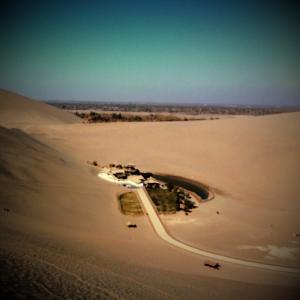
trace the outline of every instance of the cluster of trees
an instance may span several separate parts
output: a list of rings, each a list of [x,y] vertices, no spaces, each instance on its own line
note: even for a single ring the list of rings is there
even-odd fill
[[[75,102],[70,101],[64,102],[49,101],[49,104],[68,110],[85,110],[100,109],[103,111],[111,111],[118,112],[122,111],[129,112],[141,112],[156,113],[160,112],[167,113],[183,113],[191,115],[211,114],[216,115],[261,115],[279,113],[293,111],[298,111],[299,107],[275,107],[265,106],[267,107],[259,106],[247,106],[239,105],[241,106],[211,105],[204,104],[194,105],[188,105],[172,104],[168,105],[164,104],[133,104],[125,103],[93,102],[85,102],[87,101]]]
[[[195,202],[191,200],[191,197],[189,193],[180,188],[169,183],[167,186],[169,191],[171,191],[175,193],[176,195],[176,204],[175,202],[176,211],[178,211],[182,210],[187,213],[192,212],[190,211],[194,208],[196,208]]]
[[[153,202],[157,207],[159,211],[168,212],[174,212],[182,210],[187,214],[191,212],[193,208],[196,208],[195,202],[192,201],[189,193],[178,187],[171,184],[167,184],[167,189],[156,189],[149,187],[147,189],[151,198]]]
[[[147,115],[140,115],[116,113],[99,113],[92,111],[90,112],[75,112],[75,115],[85,120],[90,123],[101,122],[143,122],[150,121],[148,122],[157,121],[187,121],[190,119],[186,118],[182,118],[172,115],[151,114]]]

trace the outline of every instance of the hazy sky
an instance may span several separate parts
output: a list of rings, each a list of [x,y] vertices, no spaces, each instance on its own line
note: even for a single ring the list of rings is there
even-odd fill
[[[113,1],[62,1],[8,1],[10,4],[1,5],[0,87],[18,92],[33,97],[43,99],[158,102],[256,104],[300,104],[300,69],[299,56],[300,50],[298,10],[286,1],[280,5],[275,3],[264,4],[260,1],[206,1]]]

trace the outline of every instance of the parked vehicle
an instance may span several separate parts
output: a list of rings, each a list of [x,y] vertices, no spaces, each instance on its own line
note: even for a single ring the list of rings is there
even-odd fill
[[[127,227],[130,228],[137,228],[137,225],[133,223],[129,222],[127,222]]]

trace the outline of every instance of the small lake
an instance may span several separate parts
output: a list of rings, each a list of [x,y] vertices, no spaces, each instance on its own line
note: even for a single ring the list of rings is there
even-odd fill
[[[198,195],[201,199],[206,200],[208,199],[209,195],[209,188],[200,183],[189,179],[178,176],[171,175],[165,174],[153,174],[153,177],[157,179],[166,183],[169,183],[182,188],[190,191],[193,192]]]

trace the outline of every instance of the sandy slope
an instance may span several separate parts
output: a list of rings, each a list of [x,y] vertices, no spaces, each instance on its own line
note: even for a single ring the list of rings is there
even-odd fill
[[[246,242],[253,241],[248,231],[239,234],[233,230],[248,225],[262,244],[267,238],[264,234],[265,219],[271,217],[278,223],[275,234],[286,242],[285,233],[293,230],[298,221],[298,186],[291,176],[299,176],[298,155],[299,115],[283,115],[260,118],[253,118],[187,123],[99,124],[95,125],[77,124],[60,125],[56,122],[48,124],[50,116],[40,123],[18,124],[21,130],[0,128],[1,203],[0,250],[2,295],[25,295],[40,299],[78,298],[137,299],[237,299],[242,292],[245,299],[285,299],[298,293],[299,277],[289,274],[263,271],[226,264],[218,271],[210,270],[203,266],[204,259],[167,245],[156,236],[146,217],[137,217],[138,230],[132,231],[126,228],[127,217],[120,215],[115,198],[122,188],[99,180],[92,169],[85,164],[87,159],[107,163],[113,161],[133,162],[148,170],[162,171],[199,179],[230,194],[229,201],[205,203],[205,219],[201,226],[208,232],[200,237],[207,248],[218,247],[218,251],[230,251],[234,254],[241,253],[233,247],[226,249],[225,244],[231,244],[245,235]],[[228,210],[216,227],[214,211],[217,205],[222,212]],[[189,235],[183,230],[177,233],[198,244],[193,226]],[[271,174],[284,183],[279,187],[264,177]],[[282,194],[289,192],[285,205],[274,197],[277,193]],[[1,119],[1,123],[10,128],[11,122],[18,123],[14,116],[9,119]],[[260,173],[253,166],[253,155],[261,166]],[[49,112],[46,105],[38,114],[40,116]],[[269,140],[273,145],[276,139],[277,143],[268,151]],[[257,190],[253,190],[247,180],[256,185]],[[256,199],[260,191],[264,191],[262,198]],[[62,120],[70,116],[62,112]],[[215,232],[212,236],[208,234],[213,227]],[[246,172],[248,180],[241,178]]]
[[[178,216],[166,218],[171,233],[189,243],[226,255],[234,255],[241,258],[293,266],[299,266],[299,239],[294,235],[300,231],[299,198],[300,188],[298,182],[300,175],[300,120],[299,113],[260,117],[248,117],[224,120],[181,123],[96,124],[87,126],[81,124],[62,129],[58,127],[48,129],[46,134],[40,130],[34,131],[41,138],[50,139],[61,149],[72,154],[75,159],[83,162],[95,159],[104,164],[114,161],[133,162],[144,169],[178,175],[198,180],[216,188],[219,192],[215,200],[204,205],[188,219]],[[215,214],[218,209],[220,215]]]
[[[0,89],[0,125],[11,126],[22,126],[32,124],[59,124],[78,123],[79,119],[74,116],[70,113],[66,113],[56,108],[51,106],[11,92],[4,90]]]

